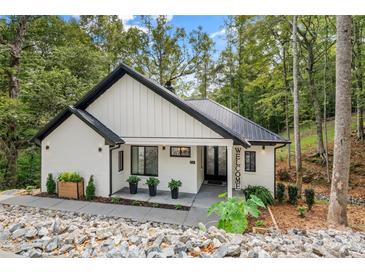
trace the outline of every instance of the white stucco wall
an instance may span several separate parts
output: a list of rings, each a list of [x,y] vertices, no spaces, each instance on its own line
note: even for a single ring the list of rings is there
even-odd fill
[[[158,178],[161,182],[158,186],[158,190],[168,190],[168,182],[172,179],[177,179],[182,181],[182,186],[180,189],[181,192],[196,193],[203,179],[200,175],[198,176],[197,146],[191,146],[191,157],[170,157],[170,146],[165,146],[165,150],[161,144],[158,148]],[[124,187],[128,186],[126,180],[131,174],[131,145],[122,145],[120,149],[114,150],[112,154],[113,160],[113,193]],[[118,172],[118,150],[124,150],[124,169],[122,172]],[[148,188],[145,182],[148,176],[143,176],[137,175],[142,179],[139,184],[138,188]],[[190,161],[196,161],[193,165]]]
[[[240,167],[240,178],[241,188],[243,189],[250,185],[258,185],[263,186],[267,188],[274,194],[274,169],[275,159],[274,146],[265,146],[265,149],[263,151],[262,146],[253,146],[247,149],[246,149],[241,146],[234,146],[233,149],[232,161],[233,163],[233,189],[235,186],[235,182],[239,174],[237,173],[236,164],[236,159],[237,149],[241,148],[240,155],[240,161],[239,159]],[[245,163],[244,152],[247,151],[256,151],[256,172],[245,172]]]
[[[212,138],[223,138],[220,135],[168,101],[131,77],[126,74],[115,83],[94,102],[86,109],[108,127],[121,137],[157,137]]]
[[[46,182],[48,174],[52,173],[55,179],[58,177],[59,173],[66,171],[77,172],[84,177],[86,187],[90,175],[94,175],[96,186],[96,196],[109,196],[109,147],[105,145],[104,139],[92,129],[74,115],[72,115],[43,140],[41,145],[42,155],[42,172],[41,185],[42,191],[46,191]],[[103,148],[101,152],[98,151],[99,147]],[[46,145],[50,147],[46,151]]]

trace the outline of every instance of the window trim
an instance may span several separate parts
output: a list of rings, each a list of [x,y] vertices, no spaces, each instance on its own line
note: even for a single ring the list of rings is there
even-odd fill
[[[245,151],[245,172],[256,172],[256,151]],[[249,167],[250,168],[247,168],[246,161],[247,160],[246,155],[249,155],[250,160]],[[253,156],[254,154],[254,164],[253,162],[254,166],[252,170],[251,168],[252,154]]]
[[[118,151],[118,172],[120,172],[124,170],[124,151],[122,150],[120,151]]]
[[[190,158],[191,156],[191,147],[189,146],[170,146],[170,157],[185,158]],[[187,148],[189,150],[189,154],[188,156],[182,155],[181,154],[181,148]],[[172,149],[174,148],[178,148],[180,152],[180,155],[173,155],[172,153]]]
[[[158,146],[151,146],[135,145],[131,145],[131,152],[130,150],[131,158],[131,175],[147,176],[158,177],[158,149],[159,149]],[[149,174],[145,173],[146,167],[146,160],[145,162],[146,156],[146,147],[148,147],[157,148],[157,173],[155,174]],[[134,173],[133,170],[133,147],[143,147],[144,149],[144,165],[143,170],[144,168],[144,173]]]

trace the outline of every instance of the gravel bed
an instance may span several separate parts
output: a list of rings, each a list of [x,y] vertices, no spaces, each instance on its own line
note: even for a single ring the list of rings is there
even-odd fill
[[[186,227],[152,222],[142,223],[120,218],[98,216],[17,206],[0,205],[0,249],[28,257],[93,257],[128,258],[143,257],[141,258],[198,257],[206,258],[215,257],[241,257],[258,258],[281,257],[365,257],[365,233],[350,230],[340,231],[331,229],[327,230],[303,230],[293,229],[285,234],[275,231],[270,231],[265,234],[259,234],[247,233],[243,235],[230,234],[213,227],[207,229],[202,225],[197,228]]]

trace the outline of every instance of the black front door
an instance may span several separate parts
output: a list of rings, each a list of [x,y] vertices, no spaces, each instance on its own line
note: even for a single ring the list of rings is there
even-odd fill
[[[226,147],[222,146],[206,146],[205,149],[205,166],[204,164],[205,170],[205,180],[218,181],[226,181],[227,179],[227,152]]]

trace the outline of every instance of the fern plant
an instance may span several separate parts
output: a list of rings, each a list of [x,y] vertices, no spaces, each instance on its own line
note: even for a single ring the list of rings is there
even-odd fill
[[[220,218],[218,222],[218,228],[224,229],[226,232],[233,233],[241,233],[245,232],[248,226],[248,221],[247,217],[250,215],[255,218],[259,217],[260,213],[259,207],[265,207],[264,203],[255,195],[251,195],[249,199],[246,200],[241,198],[235,197],[229,198],[225,201],[221,201],[210,206],[208,210],[208,216],[212,214],[212,213],[216,213]],[[227,192],[219,195],[220,198],[226,198]]]
[[[274,204],[274,199],[270,191],[266,188],[262,186],[249,186],[243,190],[243,192],[245,196],[246,199],[248,199],[253,195],[257,196],[265,205],[265,206]]]

